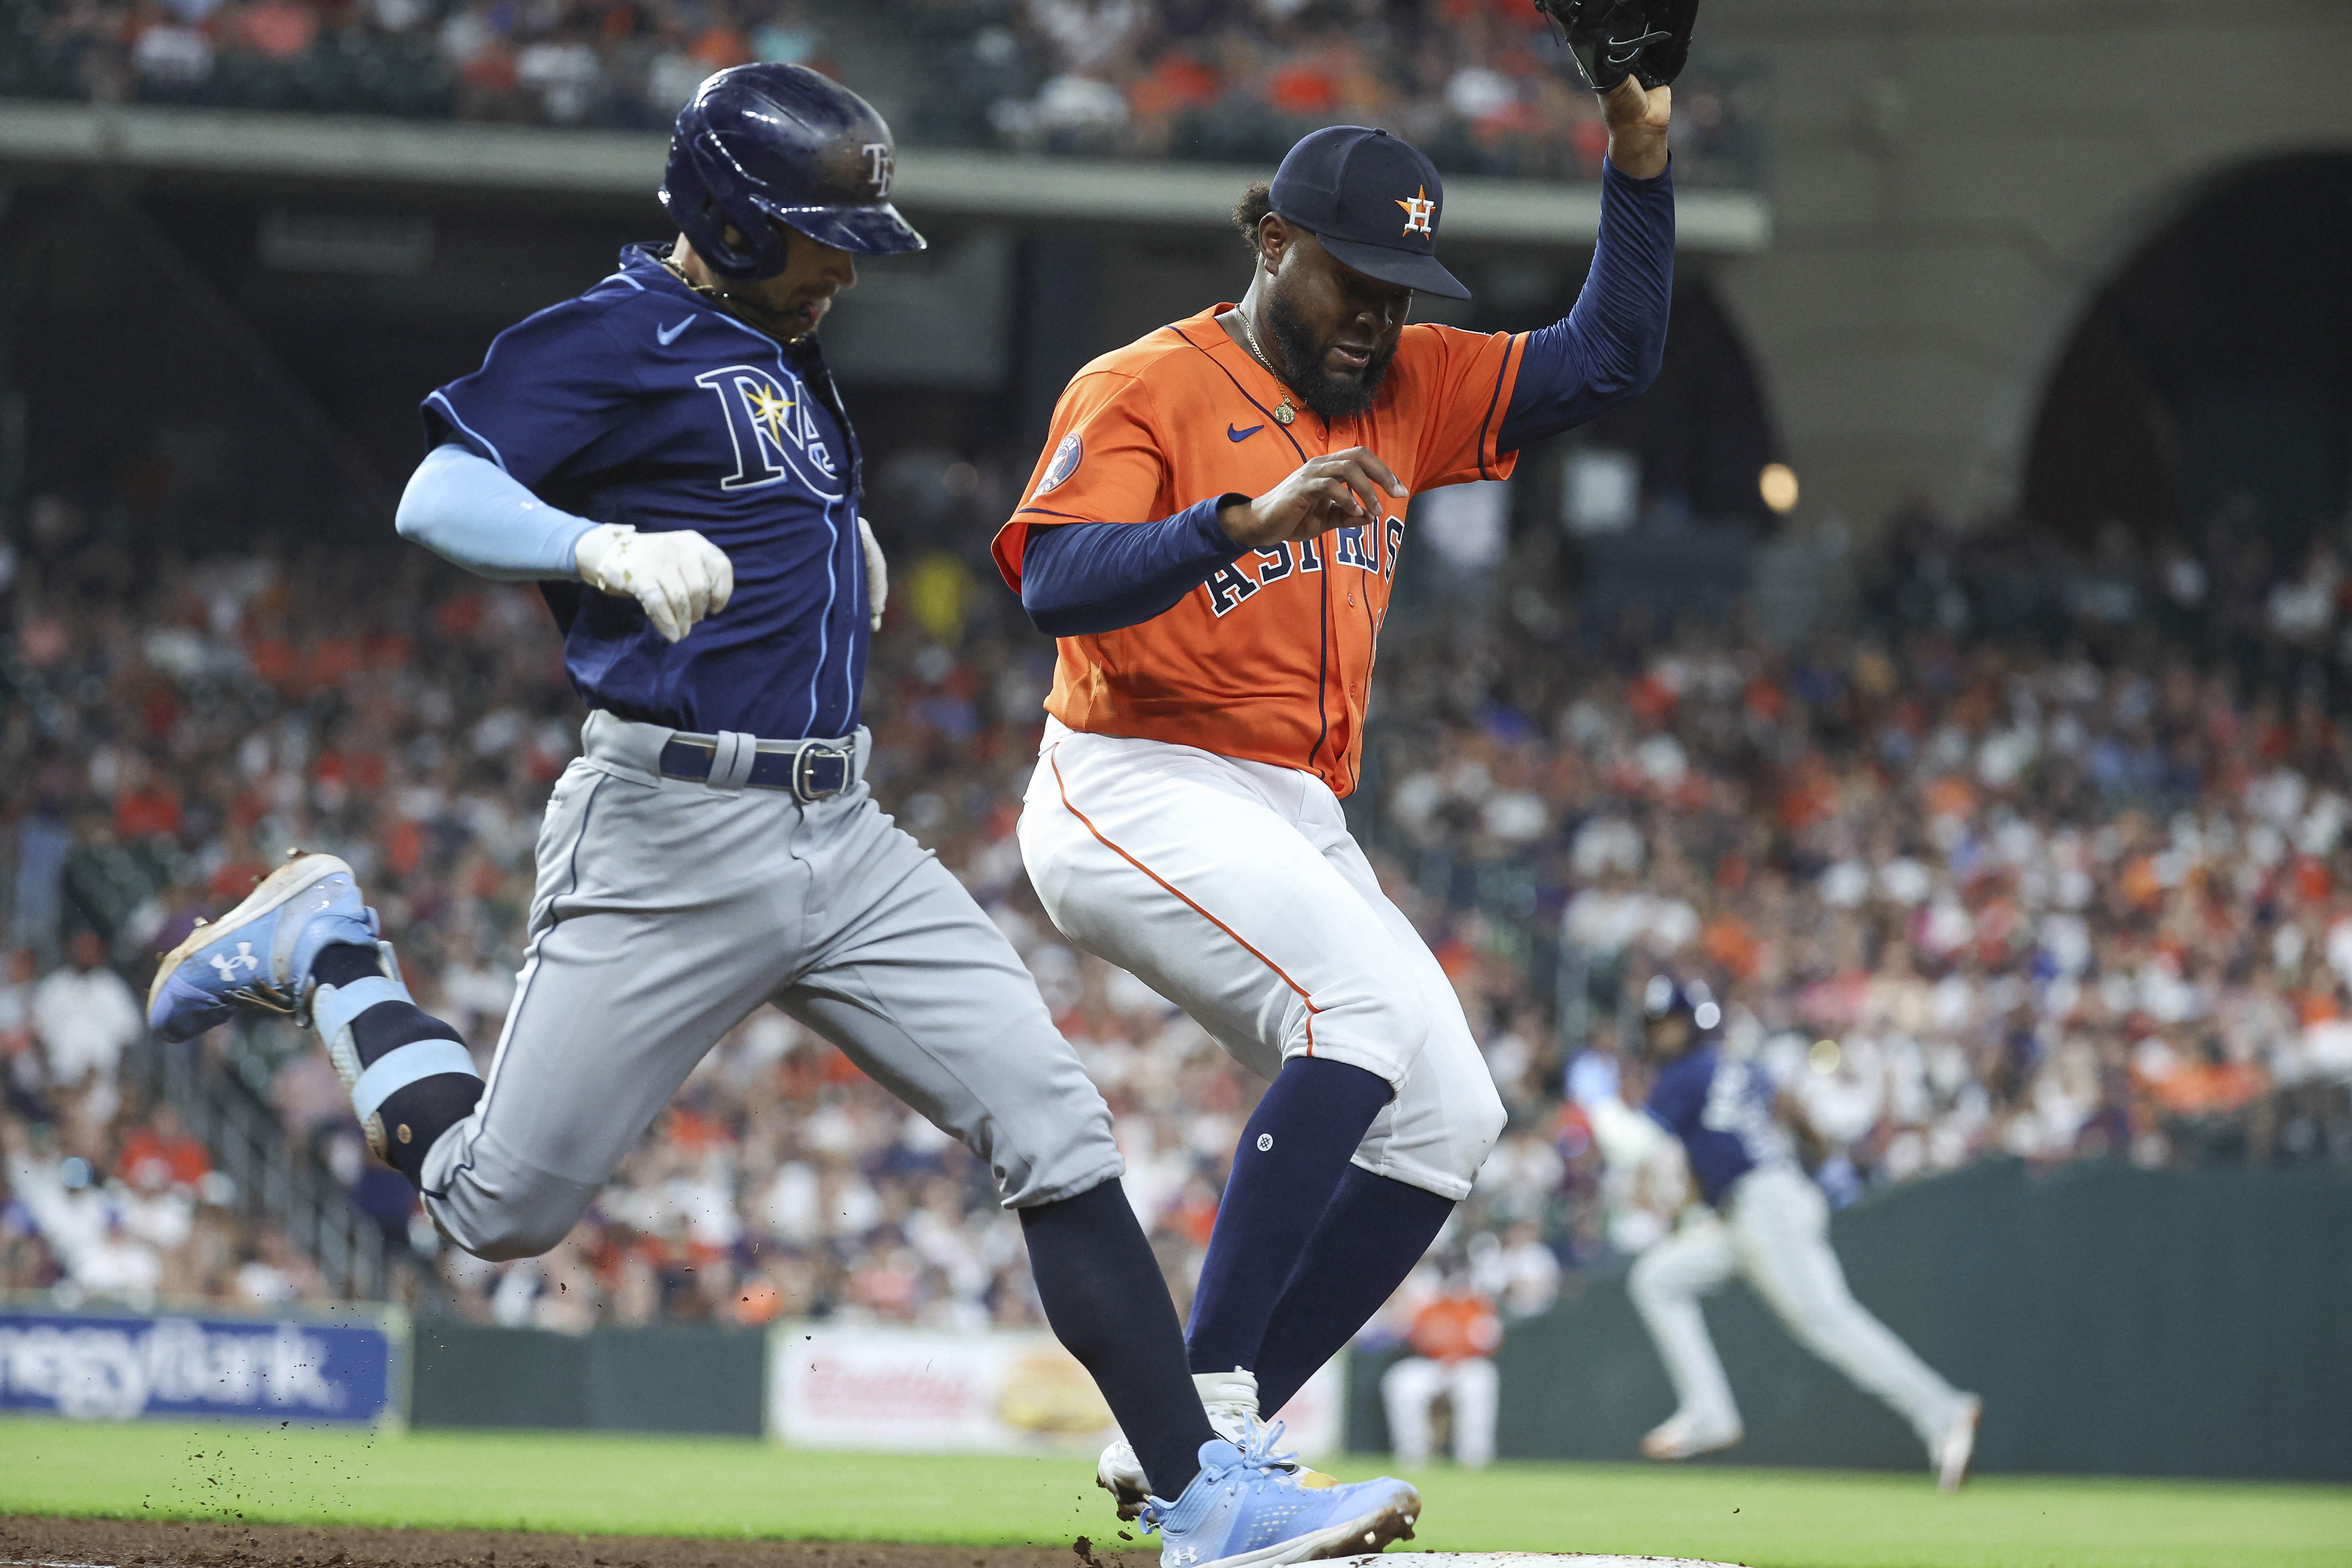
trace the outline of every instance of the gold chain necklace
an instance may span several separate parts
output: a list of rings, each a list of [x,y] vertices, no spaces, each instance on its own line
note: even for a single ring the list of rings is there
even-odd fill
[[[1234,313],[1242,329],[1245,350],[1280,384],[1285,384],[1285,378],[1275,368],[1260,348],[1245,309],[1237,306]],[[1286,391],[1273,416],[1277,422],[1286,426],[1293,423],[1297,416]]]
[[[787,343],[796,343],[803,334],[782,335],[762,322],[761,319],[770,313],[721,289],[696,281],[667,253],[656,258],[665,268],[692,291],[765,334]]]

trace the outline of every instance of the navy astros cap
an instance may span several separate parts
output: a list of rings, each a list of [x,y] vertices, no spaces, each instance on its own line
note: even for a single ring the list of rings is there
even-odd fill
[[[1313,233],[1324,247],[1345,265],[1377,280],[1455,299],[1469,299],[1471,293],[1434,258],[1435,236],[1443,198],[1442,180],[1431,161],[1410,143],[1381,130],[1340,125],[1319,130],[1300,140],[1285,157],[1271,184],[1271,206],[1282,218]]]

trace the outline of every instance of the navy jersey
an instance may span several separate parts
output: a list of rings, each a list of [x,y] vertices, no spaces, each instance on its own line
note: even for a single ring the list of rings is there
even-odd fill
[[[1772,1113],[1772,1086],[1759,1066],[1748,1058],[1723,1058],[1717,1043],[1708,1042],[1658,1068],[1646,1105],[1649,1113],[1683,1142],[1691,1173],[1706,1202],[1719,1207],[1727,1192],[1748,1172],[1764,1165],[1795,1163],[1791,1140]]]
[[[730,558],[735,585],[727,607],[673,645],[656,630],[637,602],[566,581],[541,584],[565,638],[566,668],[584,701],[627,718],[693,731],[735,731],[774,739],[846,736],[856,728],[868,636],[867,581],[857,528],[860,472],[855,438],[813,334],[789,346],[753,330],[696,294],[645,246],[623,251],[621,269],[578,297],[539,312],[498,336],[481,369],[430,394],[422,407],[428,446],[461,441],[553,506],[598,522],[700,532]]]

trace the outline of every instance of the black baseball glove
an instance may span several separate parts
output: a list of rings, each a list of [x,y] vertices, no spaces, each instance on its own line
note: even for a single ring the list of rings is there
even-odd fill
[[[1534,0],[1536,9],[1549,20],[1561,41],[1574,56],[1585,80],[1597,92],[1610,92],[1631,74],[1649,89],[1670,83],[1685,66],[1699,0]]]

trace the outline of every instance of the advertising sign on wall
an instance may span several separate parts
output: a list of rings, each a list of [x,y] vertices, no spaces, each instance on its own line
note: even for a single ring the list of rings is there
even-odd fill
[[[129,1419],[145,1415],[229,1415],[369,1424],[402,1416],[402,1362],[407,1331],[398,1314],[372,1310],[342,1316],[264,1319],[180,1314],[125,1315],[0,1302],[0,1410],[41,1412],[85,1419]]]
[[[1118,1434],[1109,1412],[1085,1370],[1047,1333],[1008,1332],[970,1334],[866,1325],[785,1323],[772,1331],[769,1362],[769,1430],[782,1440],[808,1447],[990,1452],[1097,1450]],[[1326,1367],[1286,1409],[1283,1446],[1311,1457],[1339,1448],[1343,1428],[1343,1377],[1337,1364]]]

